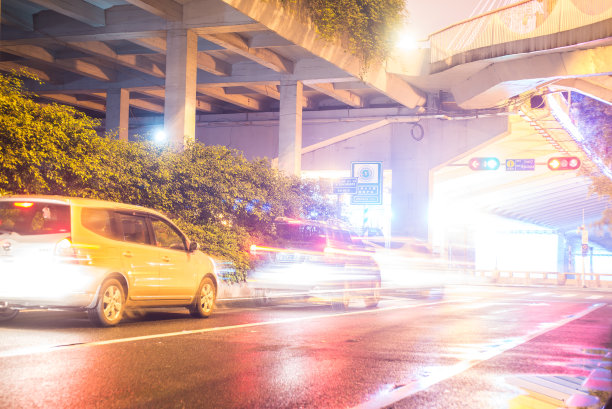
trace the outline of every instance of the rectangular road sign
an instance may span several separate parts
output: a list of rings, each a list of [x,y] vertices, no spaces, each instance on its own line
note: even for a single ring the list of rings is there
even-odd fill
[[[357,179],[357,190],[355,194],[351,196],[351,204],[356,205],[378,205],[382,204],[382,179],[383,175],[382,168],[382,162],[351,162],[351,172],[353,177]]]
[[[506,159],[506,171],[531,171],[535,170],[535,159]]]
[[[333,185],[333,194],[355,194],[357,191],[357,187],[358,177],[348,177],[346,178],[341,178],[334,180]]]

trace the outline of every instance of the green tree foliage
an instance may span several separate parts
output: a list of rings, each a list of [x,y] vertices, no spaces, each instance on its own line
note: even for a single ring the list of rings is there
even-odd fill
[[[325,39],[329,40],[335,38],[340,39],[351,52],[362,60],[364,67],[363,74],[373,61],[383,61],[387,58],[392,47],[395,33],[403,24],[406,17],[404,0],[279,0],[282,5],[289,8],[299,10],[312,20],[318,33]]]
[[[599,166],[583,169],[592,180],[591,190],[597,194],[608,198],[612,201],[612,152],[612,106],[580,94],[572,93],[571,117],[580,130],[584,138],[583,147],[591,157],[600,161]],[[608,209],[604,212],[601,223],[612,230],[612,209]],[[602,170],[607,168],[607,174]]]
[[[55,104],[40,105],[24,92],[22,81],[15,76],[0,76],[0,195],[12,193],[53,194],[94,198],[139,205],[159,210],[170,217],[209,254],[234,261],[238,271],[236,281],[242,280],[250,264],[248,251],[250,244],[272,234],[270,221],[279,216],[328,218],[334,209],[324,201],[317,184],[286,176],[273,168],[264,160],[248,161],[239,152],[220,146],[190,145],[181,153],[145,141],[129,143],[112,138],[98,137],[96,130],[100,123],[69,107]]]
[[[15,76],[0,76],[0,162],[2,166],[0,177],[0,194],[15,191],[27,193],[42,192],[70,193],[74,189],[83,189],[92,177],[91,170],[99,160],[93,153],[97,151],[99,145],[95,128],[100,123],[71,108],[54,104],[40,105],[23,93],[21,80]],[[73,140],[78,140],[79,144],[74,144]]]

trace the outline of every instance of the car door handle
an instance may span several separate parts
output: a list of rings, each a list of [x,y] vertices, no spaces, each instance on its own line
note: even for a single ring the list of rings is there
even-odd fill
[[[121,254],[125,257],[131,258],[134,255],[129,251],[126,251]]]
[[[170,260],[170,257],[168,256],[163,256],[161,257],[162,261],[167,262],[171,261]]]

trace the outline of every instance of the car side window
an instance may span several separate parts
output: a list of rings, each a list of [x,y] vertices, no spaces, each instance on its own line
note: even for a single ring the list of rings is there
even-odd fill
[[[348,231],[336,229],[332,229],[332,236],[333,240],[338,242],[347,244],[351,244],[352,242],[350,235]]]
[[[122,236],[123,241],[141,244],[151,244],[147,228],[146,217],[142,215],[120,213],[116,213],[115,216],[121,228]]]
[[[156,246],[163,248],[186,251],[187,250],[184,238],[174,227],[164,220],[152,217],[151,222],[154,234]]]
[[[81,214],[81,224],[87,229],[102,236],[113,239],[119,239],[121,238],[115,223],[114,222],[111,211],[107,209],[95,208],[83,208]]]

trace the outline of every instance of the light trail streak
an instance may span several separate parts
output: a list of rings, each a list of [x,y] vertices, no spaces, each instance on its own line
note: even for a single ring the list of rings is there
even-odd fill
[[[367,314],[374,314],[387,311],[410,309],[452,303],[459,303],[474,302],[473,298],[468,299],[452,300],[444,300],[428,303],[386,307],[368,310],[364,310],[341,313],[320,314],[304,317],[291,318],[249,323],[218,327],[206,328],[194,330],[186,330],[174,332],[148,335],[99,341],[51,346],[41,346],[11,350],[0,352],[0,358],[5,358],[63,351],[100,346],[143,341],[157,339],[216,332],[272,325],[285,324],[316,320],[333,318],[341,316],[349,316]]]

